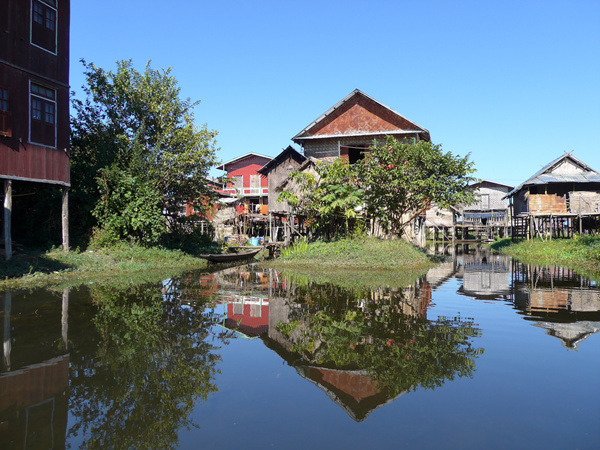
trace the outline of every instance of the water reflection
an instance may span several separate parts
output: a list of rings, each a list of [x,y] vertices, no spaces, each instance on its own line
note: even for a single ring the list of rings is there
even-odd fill
[[[488,249],[476,248],[469,252],[457,251],[456,256],[451,262],[445,263],[448,276],[440,281],[444,284],[451,276],[463,281],[457,293],[479,300],[499,300],[511,302],[522,315],[536,326],[546,330],[548,335],[560,339],[562,345],[568,349],[577,349],[579,344],[590,336],[600,331],[600,291],[596,282],[579,274],[571,269],[555,266],[537,266],[524,264],[504,255],[493,254]],[[437,279],[444,265],[432,269],[426,277]]]
[[[220,357],[216,343],[223,342],[219,335],[211,336],[209,330],[214,320],[210,312],[181,306],[176,294],[164,295],[160,284],[102,287],[75,292],[76,302],[68,291],[58,294],[45,293],[45,297],[37,296],[5,294],[3,319],[4,353],[4,372],[0,377],[0,441],[8,447],[64,447],[66,440],[76,440],[80,445],[92,448],[119,445],[127,448],[168,447],[177,446],[179,430],[195,426],[189,417],[192,408],[217,390],[214,379]]]
[[[580,343],[593,334],[600,332],[600,291],[595,282],[574,272],[573,270],[555,266],[545,267],[526,265],[513,260],[512,269],[512,289],[514,305],[524,314],[530,317],[538,327],[545,329],[548,335],[558,338],[567,349],[577,349]]]
[[[231,268],[212,273],[193,273],[157,284],[94,286],[72,290],[0,293],[0,324],[3,338],[0,377],[0,444],[7,447],[63,447],[67,445],[93,447],[175,447],[186,430],[195,430],[194,408],[211,402],[210,397],[220,388],[231,391],[231,385],[220,383],[219,369],[227,358],[240,358],[240,351],[262,352],[292,368],[287,376],[320,395],[324,402],[337,405],[354,421],[375,420],[371,412],[410,392],[421,389],[434,389],[462,377],[473,377],[469,389],[494,370],[475,370],[499,354],[479,359],[486,334],[474,320],[454,312],[471,305],[471,311],[481,311],[492,300],[495,308],[506,308],[522,329],[538,331],[522,324],[524,319],[553,337],[543,340],[574,349],[600,329],[600,291],[595,282],[563,268],[528,266],[479,249],[474,252],[454,252],[454,257],[430,270],[426,276],[401,289],[353,287],[317,282],[251,266]],[[447,307],[448,317],[439,316],[438,304],[448,295],[461,308]],[[288,379],[282,389],[292,398],[302,390]],[[265,416],[278,399],[264,391]],[[234,407],[247,411],[257,407],[240,401]],[[512,353],[501,354],[502,365],[511,360]],[[494,352],[503,346],[495,342]],[[568,354],[555,344],[561,355]],[[411,401],[403,397],[402,406]]]
[[[295,369],[300,376],[310,381],[322,390],[354,420],[362,421],[375,409],[391,401],[406,392],[419,388],[433,389],[456,377],[471,376],[475,367],[475,359],[483,350],[472,347],[472,340],[481,333],[471,319],[456,317],[427,320],[427,308],[431,302],[432,288],[426,279],[417,280],[414,284],[403,289],[349,289],[334,285],[294,280],[272,271],[260,272],[250,267],[232,269],[213,275],[220,288],[220,301],[224,317],[220,325],[249,338],[260,337],[267,346],[276,352]]]
[[[67,329],[64,323],[68,306],[69,291],[65,290],[62,294],[63,301],[55,303],[59,305],[59,311],[51,307],[45,302],[37,302],[33,299],[29,299],[33,304],[26,307],[9,292],[3,294],[3,325],[2,368],[0,375],[0,441],[4,447],[35,448],[41,447],[52,448],[65,447],[68,410],[68,403],[69,366],[70,356],[67,352]]]

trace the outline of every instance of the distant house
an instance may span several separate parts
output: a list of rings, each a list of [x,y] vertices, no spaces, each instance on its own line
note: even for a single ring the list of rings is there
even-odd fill
[[[548,164],[535,174],[508,193],[506,197],[511,200],[514,215],[527,214],[535,214],[600,213],[600,173],[576,158],[571,153],[567,153]]]
[[[4,225],[5,233],[5,253],[8,260],[11,254],[11,224],[12,182],[39,183],[63,188],[63,246],[68,249],[68,190],[70,186],[69,139],[70,132],[69,117],[69,40],[70,0],[42,0],[3,0],[0,17],[0,28],[2,32],[0,43],[0,179],[4,181],[5,201]]]
[[[462,214],[464,222],[479,224],[483,225],[492,224],[501,225],[510,223],[509,206],[508,200],[506,196],[514,187],[488,180],[483,180],[469,186],[475,192],[476,203],[462,207]]]
[[[357,89],[356,89],[293,137],[292,141],[302,146],[305,156],[326,161],[332,161],[337,158],[347,159],[351,164],[363,158],[365,152],[376,141],[384,141],[387,136],[393,136],[400,140],[407,139],[415,141],[430,140],[429,132],[425,129]]]
[[[226,194],[238,196],[243,199],[243,204],[239,212],[241,213],[245,212],[266,215],[268,211],[268,181],[267,177],[257,172],[273,158],[255,153],[249,153],[226,162],[216,168],[226,172],[226,176],[222,192]]]
[[[286,181],[291,173],[299,170],[300,166],[308,159],[292,147],[288,147],[258,170],[258,173],[267,178],[268,182],[268,206],[269,212],[276,214],[285,214],[291,212],[291,209],[287,202],[278,202],[277,200],[281,191],[277,189],[282,183]]]

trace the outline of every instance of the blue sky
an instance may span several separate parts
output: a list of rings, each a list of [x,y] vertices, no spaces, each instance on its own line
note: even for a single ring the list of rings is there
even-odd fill
[[[291,143],[290,138],[356,88],[431,131],[432,140],[448,151],[463,155],[470,153],[480,178],[516,185],[567,150],[600,171],[600,1],[507,1],[271,1],[226,1],[172,0],[168,2],[108,0],[101,1],[71,1],[71,86],[77,93],[84,82],[80,58],[112,70],[119,59],[132,59],[140,71],[150,59],[154,68],[171,67],[185,97],[202,101],[195,109],[196,123],[218,131],[219,158],[224,161],[249,152],[274,156]]]

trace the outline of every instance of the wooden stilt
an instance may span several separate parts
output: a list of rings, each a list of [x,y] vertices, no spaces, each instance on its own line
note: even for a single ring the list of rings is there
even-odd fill
[[[6,180],[4,184],[4,234],[5,254],[5,258],[8,262],[12,256],[12,246],[11,227],[12,205],[12,180]]]

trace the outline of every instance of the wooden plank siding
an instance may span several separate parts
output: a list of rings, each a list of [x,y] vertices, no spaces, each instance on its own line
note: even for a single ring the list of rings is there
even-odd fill
[[[69,36],[70,4],[69,0],[58,0],[56,10],[56,44],[46,49],[32,41],[30,30],[32,25],[31,1],[5,0],[0,17],[0,29],[5,30],[0,46],[0,87],[8,91],[8,117],[10,132],[0,136],[0,178],[58,184],[70,186],[69,156]],[[41,140],[45,146],[32,139],[31,84],[48,89],[54,98],[49,101],[54,110],[51,122],[40,121],[47,133]]]

